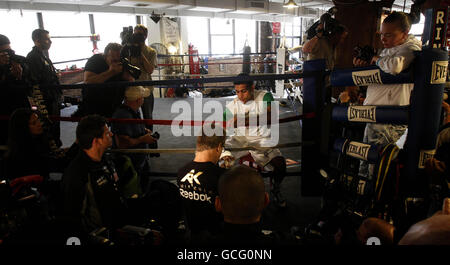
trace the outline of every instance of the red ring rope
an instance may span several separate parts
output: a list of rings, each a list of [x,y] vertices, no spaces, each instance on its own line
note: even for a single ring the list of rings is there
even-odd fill
[[[208,65],[233,64],[255,64],[276,63],[275,61],[271,61],[267,62],[229,62],[215,63],[211,63],[207,62],[199,63],[201,65]],[[158,66],[178,66],[191,65],[188,63],[182,63],[178,64],[158,64]]]

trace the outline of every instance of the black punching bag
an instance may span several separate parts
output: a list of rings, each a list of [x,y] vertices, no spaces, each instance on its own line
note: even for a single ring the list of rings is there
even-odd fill
[[[245,73],[250,74],[250,59],[251,47],[246,45],[248,44],[246,43],[243,50],[244,51],[243,60],[243,66],[242,73]]]

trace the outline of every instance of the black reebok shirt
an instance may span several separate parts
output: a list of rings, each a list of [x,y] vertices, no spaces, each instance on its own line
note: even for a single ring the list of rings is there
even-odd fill
[[[196,162],[192,161],[183,167],[178,172],[177,182],[179,189],[185,208],[187,221],[190,229],[194,232],[198,232],[202,230],[207,230],[212,233],[216,233],[219,229],[220,225],[223,220],[223,216],[219,213],[217,213],[214,206],[215,198],[218,194],[218,182],[220,177],[226,170],[210,162]]]

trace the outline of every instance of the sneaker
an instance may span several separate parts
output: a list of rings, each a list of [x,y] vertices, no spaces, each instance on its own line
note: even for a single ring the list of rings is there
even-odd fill
[[[276,205],[281,208],[285,208],[287,204],[286,201],[282,195],[279,189],[274,189],[271,191],[272,195],[272,199],[275,204]]]

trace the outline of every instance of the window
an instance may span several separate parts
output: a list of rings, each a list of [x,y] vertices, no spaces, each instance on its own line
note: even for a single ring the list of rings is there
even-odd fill
[[[213,55],[216,54],[220,56],[222,56],[225,54],[232,54],[234,53],[233,48],[233,36],[217,36],[211,35],[211,52]]]
[[[282,32],[281,30],[282,36],[286,36],[286,40],[285,45],[290,48],[297,46],[300,44],[301,32],[301,18],[294,18],[292,23],[282,23]]]
[[[247,40],[252,52],[256,52],[256,22],[252,20],[240,19],[209,19],[209,22],[207,18],[189,17],[186,19],[188,26],[188,42],[198,49],[200,54],[207,54],[211,53],[221,56],[228,54],[238,53],[242,53],[244,45]],[[208,32],[208,22],[209,23],[209,27],[210,32]],[[209,39],[211,42],[209,48]]]
[[[115,42],[121,44],[120,34],[123,30],[123,27],[134,26],[136,25],[136,16],[133,14],[120,14],[98,13],[94,13],[94,19],[96,34],[100,34],[100,40],[98,43],[98,48],[101,53],[108,43]]]
[[[8,37],[11,43],[11,48],[19,55],[26,56],[31,50],[34,45],[31,36],[33,30],[38,28],[38,25],[36,12],[30,12],[15,10],[8,11],[4,10],[0,10],[0,24],[2,25],[0,34],[2,34]]]
[[[89,15],[85,14],[69,12],[42,12],[45,29],[49,31],[53,43],[49,51],[49,55],[52,61],[56,63],[59,62],[85,58],[89,58],[92,54],[93,45],[89,37],[90,35]],[[55,64],[56,68],[61,69],[75,65],[80,68],[85,66],[86,60],[81,61],[70,62],[59,64]],[[58,38],[62,36],[65,38]]]
[[[50,36],[89,36],[90,34],[89,16],[85,13],[61,12],[42,12],[44,25],[44,28],[50,32]]]
[[[425,20],[425,15],[424,17],[421,13],[420,18],[420,22],[411,26],[410,33],[411,34],[415,35],[416,37],[420,39],[423,33]]]
[[[93,55],[92,51],[93,47],[92,43],[89,38],[52,38],[52,45],[49,51],[49,55],[51,60],[55,63],[65,61],[87,58],[91,57]],[[55,64],[55,68],[62,69],[75,65],[79,68],[84,67],[86,63],[86,59],[82,61],[70,62],[59,64]]]
[[[234,22],[230,19],[210,19],[211,44],[210,50],[212,54],[234,54],[234,39],[233,28]]]
[[[211,19],[210,21],[210,25],[211,35],[217,35],[215,34],[222,35],[232,35],[233,31],[233,27],[232,20],[230,19]]]
[[[248,44],[251,48],[251,52],[257,52],[256,49],[256,45],[255,41],[256,35],[255,31],[256,27],[256,22],[252,20],[235,19],[235,45],[236,53],[242,53],[245,42],[248,41]]]
[[[281,30],[282,36],[292,36],[293,34],[293,24],[291,23],[282,23],[282,32]]]
[[[188,36],[188,43],[193,45],[197,49],[199,54],[209,54],[208,39],[208,21],[206,18],[192,17],[188,17],[186,21],[187,21]]]

